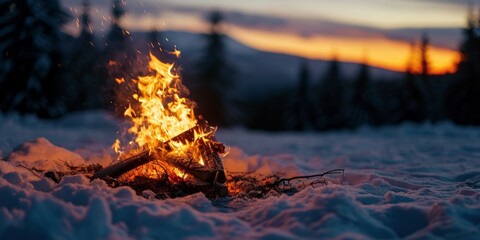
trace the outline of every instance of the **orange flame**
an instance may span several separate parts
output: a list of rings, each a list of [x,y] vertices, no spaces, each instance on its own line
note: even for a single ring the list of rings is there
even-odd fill
[[[140,147],[145,146],[152,148],[160,144],[169,140],[196,125],[196,120],[193,111],[194,103],[189,100],[181,96],[183,91],[188,92],[181,82],[179,76],[172,72],[173,64],[160,62],[154,55],[150,54],[151,61],[149,63],[149,68],[154,75],[139,77],[137,81],[137,85],[139,92],[137,99],[141,107],[137,115],[130,106],[124,114],[132,120],[133,125],[129,130],[129,132],[137,135],[135,141]]]
[[[204,160],[198,147],[198,140],[209,141],[205,137],[213,133],[217,129],[213,128],[206,131],[200,128],[194,128],[197,124],[197,119],[194,114],[194,109],[195,103],[183,95],[188,95],[188,90],[181,82],[180,77],[174,70],[174,64],[162,62],[150,53],[150,57],[149,68],[151,75],[140,77],[136,80],[133,80],[136,85],[138,92],[132,95],[133,99],[132,104],[125,110],[124,115],[133,124],[127,131],[135,136],[133,143],[134,147],[140,148],[151,149],[157,148],[167,142],[169,146],[170,154],[182,154],[186,152],[193,152],[193,158],[201,165],[205,164]],[[195,129],[193,141],[188,142],[182,141],[172,141],[173,138],[193,128]],[[181,179],[186,179],[188,175],[179,169],[172,166],[167,170]],[[146,176],[159,175],[148,166],[143,168]],[[117,153],[121,153],[120,142],[118,138],[112,147]],[[176,56],[181,53],[176,49]],[[119,84],[125,83],[116,79]]]

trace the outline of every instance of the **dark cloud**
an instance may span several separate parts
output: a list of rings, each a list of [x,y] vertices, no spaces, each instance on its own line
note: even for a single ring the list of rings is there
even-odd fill
[[[265,30],[287,32],[307,37],[320,34],[327,35],[364,38],[362,37],[371,37],[376,35],[378,31],[373,28],[362,26],[345,24],[328,20],[321,19],[309,20],[302,19],[284,18],[268,16],[255,15],[237,12],[224,12],[225,16],[228,23],[244,27]]]
[[[315,35],[321,35],[350,38],[384,38],[412,42],[418,41],[424,32],[428,34],[434,46],[456,50],[461,39],[461,29],[455,28],[411,28],[389,29],[383,29],[350,24],[341,23],[328,20],[317,19],[313,20],[297,19],[289,19],[267,16],[254,15],[236,12],[226,12],[225,15],[228,23],[247,28],[282,32],[286,32],[307,37]]]
[[[351,38],[385,38],[404,41],[417,41],[425,31],[430,37],[432,44],[436,46],[451,49],[457,49],[461,38],[461,33],[460,29],[448,28],[429,28],[425,29],[413,28],[391,29],[383,29],[352,24],[341,23],[325,19],[297,19],[253,14],[236,11],[223,11],[225,21],[230,24],[247,28],[259,30],[263,30],[294,34],[306,37],[317,35],[321,35]],[[177,5],[159,0],[157,1],[125,1],[125,7],[129,15],[138,16],[142,16],[146,14],[159,16],[166,13],[176,13],[198,15],[206,17],[213,9],[208,8],[202,8]],[[97,29],[108,27],[109,22],[104,19],[109,17],[112,0],[104,0],[102,1],[91,1],[92,8],[100,13],[95,16]],[[81,13],[82,5],[83,0],[62,0],[65,7],[72,8],[74,12]],[[427,2],[442,2],[445,4],[463,5],[468,6],[472,0],[419,0]],[[103,21],[102,25],[99,21]]]

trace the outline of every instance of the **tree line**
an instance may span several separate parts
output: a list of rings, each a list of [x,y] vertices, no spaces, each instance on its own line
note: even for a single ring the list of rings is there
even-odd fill
[[[211,27],[208,34],[203,35],[206,42],[198,63],[183,80],[191,91],[191,96],[198,104],[198,112],[211,122],[223,126],[241,125],[249,128],[271,130],[325,130],[357,127],[367,125],[398,124],[405,121],[418,122],[436,122],[448,119],[459,124],[480,125],[480,20],[478,14],[470,14],[460,49],[461,59],[454,74],[430,75],[428,54],[429,40],[427,34],[423,35],[418,48],[420,71],[414,71],[410,62],[402,79],[373,80],[367,63],[360,64],[357,72],[351,80],[341,74],[341,63],[336,59],[330,60],[326,71],[320,76],[313,76],[310,62],[305,58],[298,63],[297,85],[294,90],[287,88],[269,93],[261,99],[233,99],[237,74],[234,62],[229,61],[229,52],[222,29],[223,15],[215,10],[207,17]],[[129,81],[146,72],[147,54],[138,54],[131,36],[120,24],[120,19],[126,14],[120,0],[112,0],[112,24],[105,38],[99,41],[94,33],[91,21],[89,2],[84,0],[82,13],[79,19],[80,33],[78,37],[73,37],[63,32],[62,27],[72,19],[61,7],[57,0],[34,1],[20,0],[0,0],[0,111],[5,112],[17,112],[21,114],[35,114],[40,117],[49,118],[60,117],[69,112],[93,109],[107,109],[116,114],[122,113],[128,105],[126,93],[115,81]],[[161,32],[154,29],[149,33],[146,43],[150,52],[164,61],[175,61],[173,44],[166,41]]]
[[[353,129],[367,125],[371,126],[392,125],[407,122],[426,123],[436,123],[440,121],[451,121],[457,124],[466,125],[480,125],[480,15],[472,10],[467,20],[467,25],[463,32],[463,40],[460,44],[460,58],[455,72],[438,75],[430,74],[430,61],[428,51],[430,44],[430,40],[426,32],[422,35],[417,47],[412,47],[412,58],[408,63],[403,77],[395,79],[372,79],[371,70],[367,63],[360,64],[355,76],[348,78],[342,75],[340,62],[335,58],[328,63],[327,70],[320,76],[311,76],[312,69],[309,61],[305,59],[299,63],[296,89],[286,89],[278,91],[260,100],[243,102],[243,111],[248,116],[244,124],[250,128],[270,130],[274,131],[283,130],[303,131],[307,130],[320,131],[336,129]],[[420,69],[414,69],[413,65],[418,65]]]

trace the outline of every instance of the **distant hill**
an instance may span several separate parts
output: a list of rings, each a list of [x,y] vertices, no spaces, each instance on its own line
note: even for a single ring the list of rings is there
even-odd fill
[[[299,67],[302,58],[297,56],[268,52],[258,50],[247,46],[227,36],[227,51],[230,53],[228,57],[235,68],[236,74],[234,77],[236,92],[244,97],[255,97],[263,95],[265,92],[288,87],[293,87],[297,85]],[[162,36],[166,38],[182,52],[179,62],[182,67],[182,71],[184,75],[188,75],[198,66],[198,62],[205,45],[205,35],[183,32],[162,32]],[[323,78],[324,72],[328,66],[329,60],[309,60],[311,77],[311,83],[316,84]],[[375,67],[371,67],[371,75],[374,80],[378,80],[383,79],[388,80],[402,77],[402,73]],[[342,78],[351,79],[356,75],[360,65],[358,63],[342,62],[341,67]],[[146,41],[149,33],[143,32],[135,32],[131,34],[138,49],[143,52],[147,52]]]

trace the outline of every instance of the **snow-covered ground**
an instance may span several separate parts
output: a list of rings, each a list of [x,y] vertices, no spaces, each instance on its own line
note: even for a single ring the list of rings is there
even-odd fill
[[[329,238],[352,239],[438,238],[459,239],[478,239],[480,232],[480,128],[455,126],[448,123],[436,125],[405,125],[376,129],[364,128],[354,132],[345,131],[325,133],[275,133],[253,132],[237,129],[220,129],[216,137],[230,147],[230,154],[223,159],[226,171],[235,172],[253,171],[259,174],[284,173],[288,175],[317,173],[336,168],[345,168],[343,185],[333,183],[304,190],[292,196],[285,195],[263,199],[223,199],[212,201],[199,194],[181,198],[161,200],[138,197],[129,187],[110,188],[101,180],[90,181],[81,175],[65,177],[58,185],[19,166],[60,169],[64,160],[76,165],[82,162],[108,164],[115,160],[110,149],[119,127],[113,119],[102,112],[88,112],[68,116],[58,121],[42,121],[32,117],[0,116],[0,155],[6,161],[0,161],[0,239],[185,239],[320,239]]]

